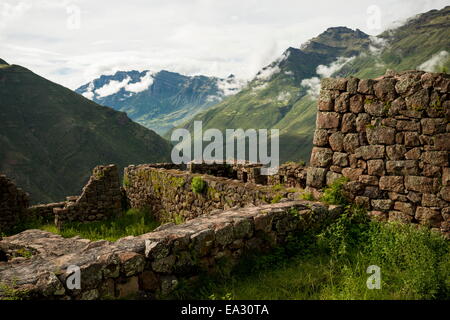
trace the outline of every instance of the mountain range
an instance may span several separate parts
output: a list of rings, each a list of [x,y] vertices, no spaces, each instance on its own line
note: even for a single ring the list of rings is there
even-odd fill
[[[83,185],[87,182],[93,168],[98,165],[114,163],[122,167],[132,164],[169,161],[172,146],[154,132],[130,120],[124,112],[119,112],[107,107],[101,106],[64,87],[49,81],[18,65],[10,65],[0,58],[0,172],[14,179],[21,188],[30,193],[32,202],[47,202],[63,200],[65,196],[79,194]]]
[[[126,112],[131,119],[155,131],[159,134],[164,134],[174,127],[190,119],[198,113],[219,102],[228,96],[237,93],[244,84],[232,75],[225,79],[203,76],[185,76],[178,73],[163,70],[158,72],[132,70],[134,71],[119,71],[112,75],[104,75],[78,88],[76,92],[102,105],[111,107],[116,110]]]
[[[320,88],[320,79],[324,77],[354,76],[362,78],[373,78],[384,74],[389,69],[400,71],[411,69],[422,69],[428,71],[447,71],[450,66],[450,5],[440,10],[434,10],[411,18],[400,27],[388,30],[376,37],[370,36],[359,30],[354,30],[344,27],[335,27],[331,28],[297,48],[288,48],[280,58],[264,68],[238,93],[200,113],[180,127],[187,128],[192,132],[194,120],[203,121],[203,130],[214,128],[222,130],[229,128],[274,128],[280,130],[280,161],[309,161],[316,116],[316,103]],[[166,137],[171,137],[169,132]]]

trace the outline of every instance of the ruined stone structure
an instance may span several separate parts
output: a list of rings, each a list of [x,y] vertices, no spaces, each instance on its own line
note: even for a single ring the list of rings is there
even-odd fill
[[[20,222],[20,220],[26,213],[26,209],[29,204],[29,195],[16,186],[13,182],[4,175],[0,175],[0,234],[5,231],[8,230]]]
[[[85,187],[84,187],[80,196],[69,196],[66,201],[55,203],[37,205],[29,207],[28,195],[19,188],[17,188],[13,182],[4,176],[0,176],[0,189],[1,193],[0,214],[0,233],[6,232],[19,222],[23,218],[27,218],[34,217],[46,222],[53,222],[60,227],[66,221],[75,221],[80,222],[102,220],[122,212],[122,194],[119,181],[118,168],[114,165],[98,166],[94,168],[93,173]]]
[[[88,182],[83,188],[82,193],[79,197],[69,197],[63,208],[57,208],[53,209],[55,216],[55,224],[60,227],[66,221],[77,221],[81,222],[99,220],[104,220],[122,212],[122,195],[120,187],[118,170],[116,165],[109,165],[107,166],[98,166],[94,168],[93,173]]]
[[[216,272],[221,261],[231,267],[246,253],[263,251],[283,243],[291,233],[317,227],[340,214],[341,208],[308,201],[295,201],[287,203],[283,203],[226,211],[213,215],[198,217],[180,225],[169,224],[161,227],[153,232],[136,237],[132,236],[121,239],[113,243],[106,241],[91,242],[77,237],[66,239],[54,234],[38,230],[29,230],[0,241],[0,255],[6,262],[0,262],[0,278],[4,285],[8,285],[24,293],[30,299],[84,299],[140,297],[152,298],[164,296],[174,289],[180,280],[195,281],[200,272]],[[70,290],[67,286],[67,279],[71,274],[65,273],[71,264],[80,267],[81,289]],[[20,257],[17,253],[29,252],[30,257]]]
[[[398,73],[388,73],[383,77],[374,80],[344,79],[324,79],[319,100],[314,145],[307,177],[307,186],[319,189],[341,177],[347,177],[350,181],[346,187],[347,193],[357,203],[367,207],[372,215],[384,220],[397,220],[427,225],[448,234],[450,230],[450,180],[449,161],[450,139],[450,91],[450,79],[448,75],[414,71]]]
[[[191,171],[170,170],[162,169],[158,166],[148,165],[130,166],[124,169],[124,186],[131,208],[149,208],[159,221],[171,221],[175,219],[191,219],[199,216],[213,214],[218,211],[225,210],[235,207],[244,207],[250,205],[260,205],[270,203],[276,198],[288,198],[291,193],[291,198],[295,198],[295,190],[275,190],[270,187],[248,183],[238,180],[233,180],[222,177],[231,171],[227,171],[228,165],[213,165],[211,173],[219,174],[219,177],[195,173],[194,172],[205,173],[206,164],[191,167]],[[206,183],[204,189],[200,192],[193,192],[191,184],[194,177],[200,177]]]

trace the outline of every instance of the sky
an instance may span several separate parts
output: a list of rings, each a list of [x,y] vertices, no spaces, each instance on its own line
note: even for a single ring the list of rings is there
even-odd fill
[[[348,0],[344,1],[318,0],[132,0],[125,1],[107,0],[0,0],[0,57],[11,64],[19,64],[48,79],[73,89],[94,79],[103,74],[111,74],[119,70],[150,70],[156,72],[163,69],[188,75],[203,75],[223,77],[233,74],[242,79],[251,79],[262,68],[277,58],[289,47],[297,47],[331,27],[344,26],[354,29],[358,28],[371,35],[376,35],[387,29],[400,25],[414,15],[449,5],[449,0]]]

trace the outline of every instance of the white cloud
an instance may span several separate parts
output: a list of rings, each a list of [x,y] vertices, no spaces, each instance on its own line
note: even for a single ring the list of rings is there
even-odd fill
[[[355,59],[355,57],[348,57],[350,58],[344,57],[338,57],[336,61],[332,62],[329,66],[323,65],[319,65],[316,70],[316,73],[320,76],[324,78],[329,77],[334,73],[339,70],[347,63]]]
[[[103,98],[114,94],[120,91],[121,89],[126,87],[131,79],[132,78],[128,77],[121,81],[113,80],[112,80],[100,88],[96,90],[95,89],[95,93],[99,98]]]
[[[252,79],[257,72],[281,55],[289,47],[296,47],[321,33],[329,27],[345,25],[353,29],[358,28],[367,33],[372,33],[366,29],[367,7],[373,4],[373,0],[349,0],[344,3],[322,0],[315,1],[306,6],[304,1],[292,0],[275,1],[271,0],[246,0],[212,1],[202,0],[184,1],[142,0],[115,2],[104,0],[93,1],[81,0],[0,0],[0,57],[13,64],[20,64],[49,79],[73,89],[103,74],[110,74],[120,70],[167,70],[189,75],[201,74],[223,78],[232,73],[239,79]],[[376,2],[382,10],[382,26],[387,27],[393,21],[402,20],[415,14],[432,9],[439,9],[448,4],[448,0],[399,0],[394,2],[390,0],[380,0]],[[81,12],[80,29],[72,30],[67,28],[69,15],[66,9],[68,5],[78,6]],[[32,48],[40,50],[31,52],[24,48]],[[42,51],[58,53],[50,56]]]
[[[448,52],[444,50],[434,55],[428,60],[423,63],[419,66],[418,65],[417,69],[430,72],[434,72],[439,71],[438,69],[443,66],[443,64],[447,62],[450,57],[449,52]]]
[[[307,94],[311,96],[312,98],[317,99],[319,95],[320,91],[320,89],[321,81],[319,77],[313,77],[311,78],[302,80],[301,85],[308,88],[307,90]]]
[[[242,79],[237,79],[233,76],[234,77],[229,77],[225,79],[220,79],[217,81],[217,85],[218,89],[222,92],[223,96],[228,96],[236,94],[247,84],[247,81],[241,80]]]
[[[82,93],[83,96],[88,99],[93,100],[93,99],[95,95],[93,91],[93,90],[95,86],[93,82],[90,82],[88,87],[86,91]]]
[[[153,83],[154,82],[153,75],[149,70],[144,76],[140,78],[139,82],[134,83],[130,83],[125,86],[125,90],[130,92],[137,93],[147,90]]]
[[[355,59],[355,57],[339,57],[328,66],[324,65],[319,65],[316,69],[316,74],[320,77],[314,77],[307,79],[302,80],[301,85],[307,88],[307,94],[311,96],[312,98],[317,99],[319,95],[320,91],[320,86],[321,82],[320,78],[326,78],[332,76],[335,72],[339,70],[346,64],[351,61]]]

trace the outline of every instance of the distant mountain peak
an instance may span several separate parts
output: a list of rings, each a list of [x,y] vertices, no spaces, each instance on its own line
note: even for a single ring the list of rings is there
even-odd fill
[[[0,65],[8,65],[8,64],[5,60],[1,59],[0,60]]]

